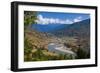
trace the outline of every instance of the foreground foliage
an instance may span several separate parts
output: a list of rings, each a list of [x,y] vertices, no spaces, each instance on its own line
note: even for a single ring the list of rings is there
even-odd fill
[[[24,33],[24,61],[28,61],[26,62],[33,61],[42,61],[57,60],[65,60],[80,59],[85,59],[90,58],[90,53],[83,50],[89,48],[89,43],[87,39],[85,39],[86,37],[83,39],[83,36],[82,39],[80,37],[75,39],[74,37],[73,39],[73,36],[69,38],[65,37],[67,36],[60,38],[64,41],[61,41],[61,43],[65,44],[63,45],[68,47],[73,49],[71,50],[77,54],[75,55],[77,55],[74,59],[72,55],[64,54],[60,54],[53,52],[49,52],[46,46],[47,44],[48,43],[53,40],[53,41],[59,39],[56,37],[48,36],[48,34],[46,33],[41,33],[34,31],[32,31],[26,28],[31,26],[31,25],[36,23],[35,20],[37,20],[37,12],[27,11],[25,11],[24,14],[24,28],[25,26]],[[78,40],[77,42],[75,41]],[[77,43],[79,44],[76,44]]]

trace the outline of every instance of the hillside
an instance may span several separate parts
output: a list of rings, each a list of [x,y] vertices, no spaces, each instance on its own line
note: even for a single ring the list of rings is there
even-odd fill
[[[74,59],[69,55],[64,55],[53,52],[48,51],[48,45],[51,43],[62,43],[63,45],[64,41],[61,41],[63,40],[59,38],[52,35],[53,34],[48,33],[38,32],[34,30],[25,30],[24,33],[25,31],[24,44],[24,54],[25,58],[24,56],[24,61],[40,61],[53,60],[57,60],[70,59]]]
[[[61,36],[59,37],[63,36],[61,37],[66,36],[74,36],[78,37],[76,36],[83,37],[89,37],[90,33],[90,19],[86,19],[88,20],[82,20],[84,21],[74,23],[68,26],[64,25],[63,24],[64,27],[62,29],[55,31],[48,32],[54,34],[56,36]]]
[[[67,24],[55,25],[53,27],[53,23],[52,25],[40,25],[36,24],[36,26],[34,23],[34,28],[29,28],[24,30],[25,35],[24,38],[24,47],[25,51],[24,49],[25,55],[25,61],[35,61],[40,60],[38,61],[44,60],[42,61],[47,60],[52,60],[54,59],[56,60],[63,59],[60,57],[63,57],[64,60],[64,58],[66,59],[72,59],[72,57],[68,55],[64,55],[62,56],[61,55],[57,53],[48,51],[48,45],[51,43],[57,44],[61,44],[65,46],[66,47],[71,48],[69,49],[77,54],[76,60],[78,58],[89,58],[90,56],[89,57],[90,51],[90,30],[89,32],[90,28],[90,19],[88,19],[86,20],[72,24],[68,25]],[[64,56],[65,56],[67,57],[65,58]]]
[[[60,30],[68,27],[70,24],[45,24],[47,25],[39,24],[32,24],[32,29],[33,29],[39,32],[46,32],[44,33],[48,32],[47,33]]]

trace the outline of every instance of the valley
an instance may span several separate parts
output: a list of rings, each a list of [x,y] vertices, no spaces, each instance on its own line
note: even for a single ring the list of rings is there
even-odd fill
[[[67,24],[69,23],[63,23],[65,24],[59,23],[58,25],[58,22],[54,24],[54,22],[53,24],[49,23],[47,23],[45,19],[45,22],[43,18],[41,15],[39,19],[38,16],[37,18],[38,12],[29,12],[27,11],[23,14],[25,14],[24,21],[24,61],[26,62],[35,61],[33,62],[38,61],[44,61],[61,60],[69,60],[82,59],[86,59],[90,58],[90,20],[89,18],[78,22],[71,23]],[[43,20],[38,23],[35,22],[35,20],[40,21],[38,20]],[[52,20],[53,23],[54,21]],[[41,22],[44,21],[43,23]],[[73,15],[75,15],[74,13]],[[51,20],[50,21],[51,23]],[[48,24],[45,24],[46,23]]]

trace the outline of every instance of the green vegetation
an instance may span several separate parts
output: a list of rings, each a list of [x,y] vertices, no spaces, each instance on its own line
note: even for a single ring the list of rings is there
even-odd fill
[[[80,59],[86,59],[90,57],[89,53],[88,53],[82,49],[78,49],[77,53],[77,57],[75,58]]]
[[[24,38],[24,61],[28,62],[31,61],[42,61],[55,60],[70,60],[74,58],[70,55],[60,54],[58,54],[54,52],[49,52],[46,48],[42,46],[42,47],[38,45],[45,43],[44,42],[40,43],[40,41],[45,40],[40,38],[40,40],[37,35],[39,34],[34,35],[26,34],[26,36]],[[31,37],[28,36],[33,36],[31,40]],[[31,32],[26,32],[29,33]]]
[[[24,50],[25,60],[30,61],[32,57],[31,55],[32,49],[32,45],[30,44],[26,38],[24,40]]]
[[[24,25],[25,27],[30,25],[36,23],[35,21],[37,18],[37,12],[29,11],[24,11]]]
[[[74,59],[73,56],[68,54],[60,54],[53,52],[48,51],[48,46],[47,48],[48,43],[52,42],[53,41],[62,43],[65,46],[69,48],[71,48],[71,50],[77,54],[76,58],[75,59],[83,59],[90,58],[90,53],[85,51],[82,48],[86,48],[85,49],[89,48],[88,44],[89,45],[88,39],[84,38],[85,39],[78,37],[80,38],[73,37],[75,36],[69,37],[67,36],[61,37],[61,41],[56,39],[59,39],[56,37],[50,36],[49,37],[47,33],[41,33],[34,30],[27,29],[27,27],[28,27],[32,26],[30,25],[36,23],[35,20],[37,20],[37,12],[29,11],[25,11],[24,14],[24,29],[25,27],[24,32],[24,61],[28,62],[31,61],[42,61],[57,60],[70,60]],[[81,45],[82,49],[81,47],[80,49],[79,42]]]
[[[31,61],[43,61],[56,60],[69,60],[73,59],[71,55],[59,54],[53,53],[46,50],[42,50],[41,48],[39,49],[37,49],[34,53],[30,52],[30,54],[32,55],[30,59],[29,58],[25,58],[24,56],[24,61],[28,61],[26,62]],[[27,54],[26,54],[24,55],[28,57],[31,56]]]

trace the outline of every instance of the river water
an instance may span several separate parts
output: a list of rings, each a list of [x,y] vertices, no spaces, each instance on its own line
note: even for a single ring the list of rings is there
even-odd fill
[[[48,46],[48,50],[51,52],[53,52],[61,54],[65,54],[69,55],[67,54],[74,56],[76,56],[76,52],[75,54],[72,50],[71,52],[71,48],[69,48],[63,45],[64,44],[54,43],[50,43]]]

